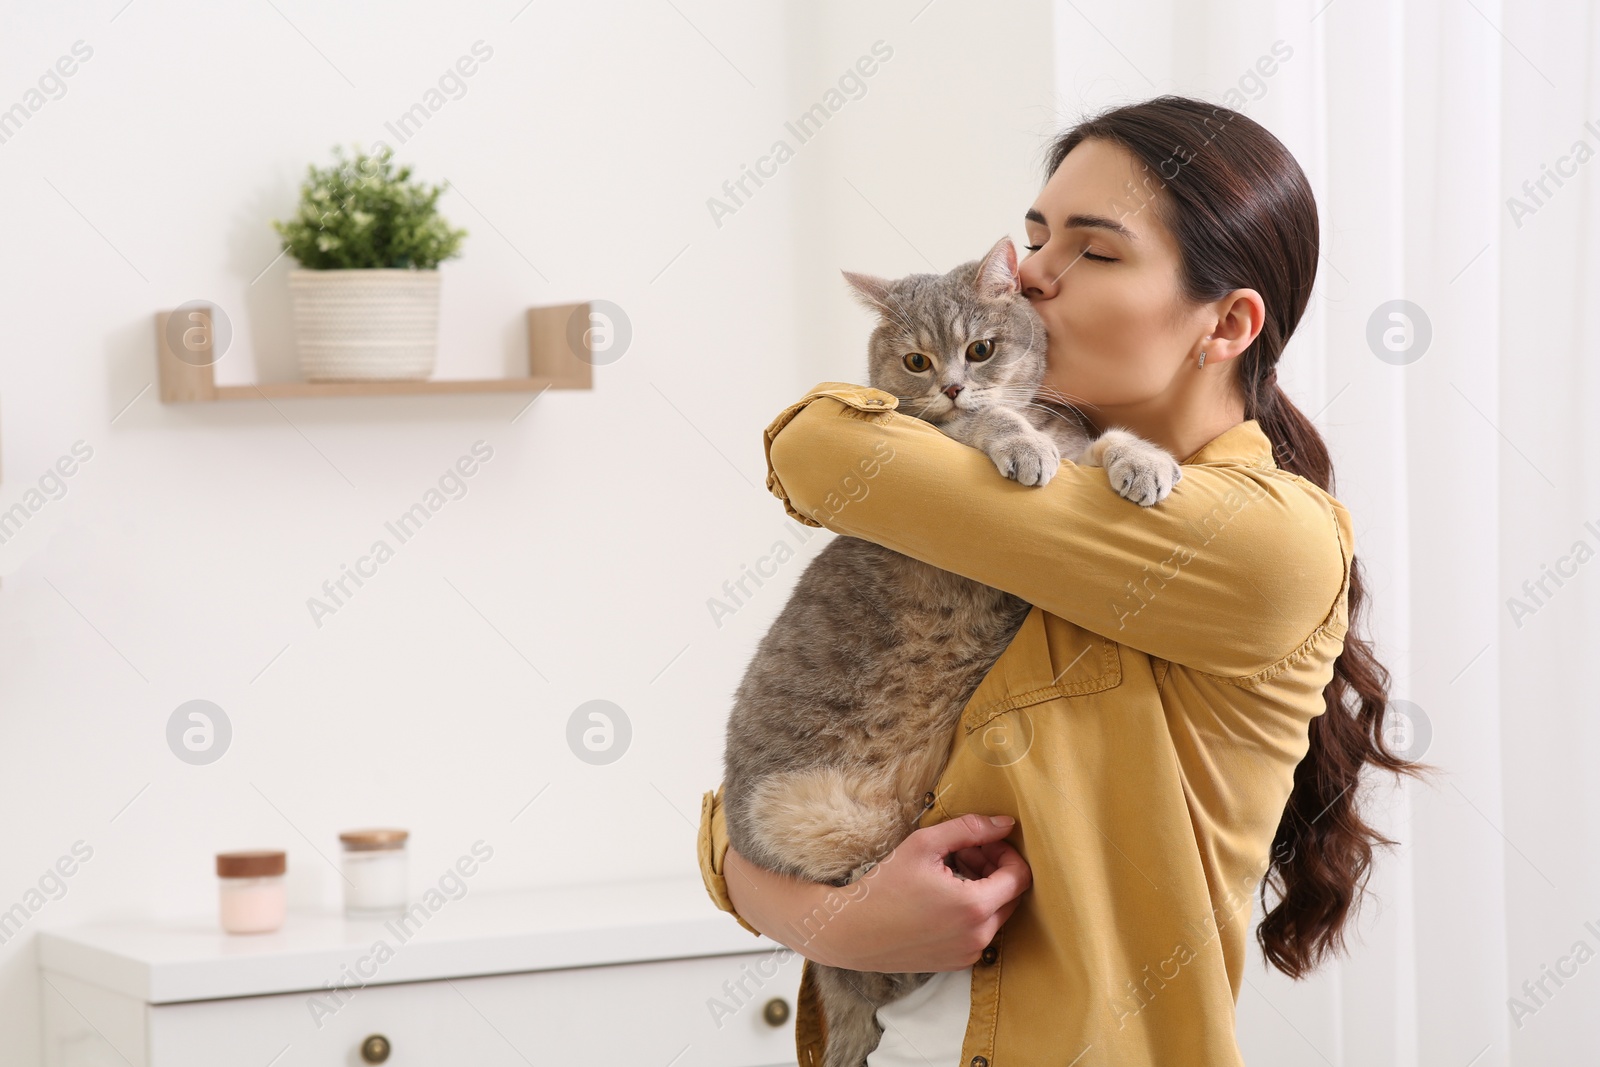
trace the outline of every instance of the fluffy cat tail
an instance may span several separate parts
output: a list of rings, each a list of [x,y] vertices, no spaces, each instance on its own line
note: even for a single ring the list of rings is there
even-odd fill
[[[783,866],[810,880],[842,885],[861,873],[862,867],[885,856],[913,828],[903,823],[903,811],[892,784],[867,771],[823,767],[776,774],[759,782],[750,799],[749,826],[765,851],[781,859]]]

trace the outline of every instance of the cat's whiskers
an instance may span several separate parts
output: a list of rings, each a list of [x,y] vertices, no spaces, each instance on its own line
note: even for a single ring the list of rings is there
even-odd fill
[[[1079,402],[1088,403],[1085,399],[1075,395],[1066,393],[1049,386],[1042,386],[1036,391],[1037,395],[1065,404],[1074,406]]]
[[[919,418],[922,411],[926,411],[928,406],[932,403],[934,398],[926,395],[920,396],[902,396],[898,394],[894,394],[901,405],[913,403],[920,403],[922,406],[915,412],[908,412]]]
[[[993,386],[989,391],[1004,398],[1009,402],[1053,402],[1079,411],[1078,402],[1082,399],[1051,388],[1043,388],[1035,389],[1018,385]]]
[[[1021,395],[1036,396],[1068,402],[1083,399],[1048,386],[1031,387],[1021,384],[1006,383],[983,387],[986,389],[1012,396]]]
[[[1036,391],[1022,385],[1001,385],[987,388],[986,393],[992,394],[1008,407],[1032,409],[1069,424],[1086,425],[1089,421],[1084,411],[1064,394],[1054,389],[1041,389]],[[1067,409],[1076,415],[1076,420],[1063,413],[1058,407]]]

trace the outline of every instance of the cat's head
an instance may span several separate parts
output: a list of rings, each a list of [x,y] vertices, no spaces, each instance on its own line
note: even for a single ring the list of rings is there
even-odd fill
[[[897,395],[901,412],[936,423],[986,405],[1020,408],[1030,403],[1045,371],[1046,335],[1044,324],[1021,291],[1016,252],[1010,237],[1004,237],[981,259],[963,263],[945,274],[913,274],[893,280],[845,271],[844,276],[861,302],[880,317],[868,343],[868,384]]]

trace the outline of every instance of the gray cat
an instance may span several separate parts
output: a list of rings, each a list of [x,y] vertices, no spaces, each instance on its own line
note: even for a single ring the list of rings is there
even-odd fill
[[[736,694],[726,734],[724,792],[726,822],[731,846],[758,866],[818,882],[848,886],[889,853],[916,827],[946,761],[962,708],[1031,610],[1024,600],[858,538],[840,535],[813,558],[751,660]],[[1124,430],[1110,430],[1094,439],[1073,409],[1058,410],[1035,400],[1045,369],[1046,331],[1020,286],[1013,242],[1004,237],[983,257],[942,274],[913,274],[894,281],[844,272],[858,298],[881,318],[869,341],[869,384],[899,397],[899,412],[923,419],[990,457],[1002,475],[1029,486],[1045,485],[1067,455],[1080,465],[1105,466],[1115,491],[1146,507],[1166,498],[1182,471],[1168,452]],[[932,973],[876,973],[815,965],[828,1034],[824,1067],[861,1067],[882,1036],[875,1010],[923,985]]]

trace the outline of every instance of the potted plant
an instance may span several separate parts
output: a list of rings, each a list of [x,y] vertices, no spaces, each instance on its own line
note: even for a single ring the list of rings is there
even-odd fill
[[[426,379],[432,375],[437,351],[440,262],[457,256],[466,231],[450,228],[435,207],[444,185],[431,187],[410,180],[410,165],[395,171],[389,149],[370,156],[355,145],[353,159],[336,147],[336,164],[324,169],[310,165],[294,218],[272,222],[285,250],[301,265],[289,275],[300,367],[306,380]]]

